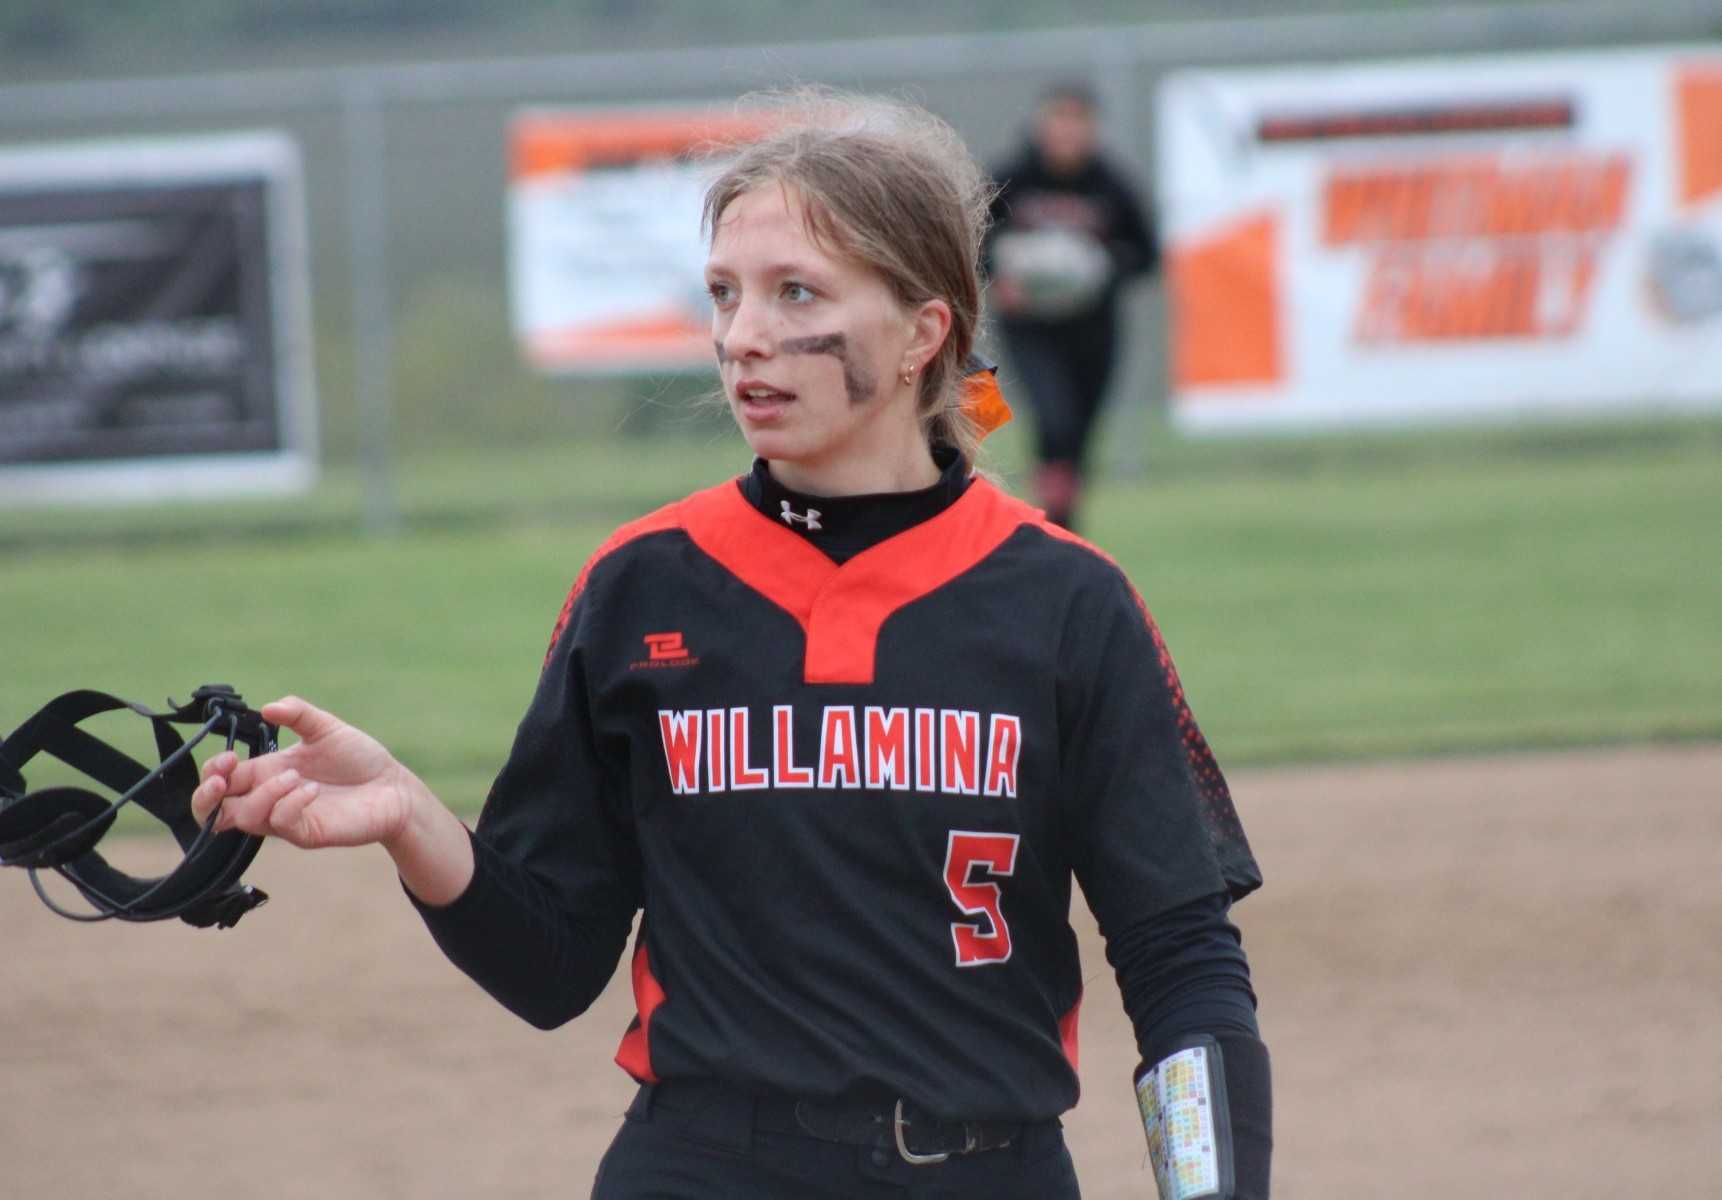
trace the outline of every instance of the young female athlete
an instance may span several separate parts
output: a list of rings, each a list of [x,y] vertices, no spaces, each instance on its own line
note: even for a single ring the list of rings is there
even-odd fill
[[[977,262],[988,188],[959,139],[926,112],[881,101],[829,101],[735,157],[706,196],[715,348],[729,405],[756,458],[752,472],[621,527],[588,561],[571,590],[514,747],[471,832],[373,738],[295,697],[264,710],[302,740],[272,756],[211,759],[193,807],[231,827],[309,847],[383,844],[438,945],[510,1010],[546,1029],[582,1013],[612,976],[637,911],[643,914],[630,961],[638,1012],[616,1058],[642,1085],[594,1185],[596,1197],[1075,1197],[1079,1192],[1057,1117],[1077,1101],[1076,1028],[1083,979],[1068,915],[1073,877],[1095,911],[1139,1041],[1138,1091],[1162,1197],[1267,1195],[1270,1085],[1245,959],[1227,907],[1260,882],[1230,799],[1149,614],[1115,564],[972,471],[978,431],[962,385],[981,301]]]

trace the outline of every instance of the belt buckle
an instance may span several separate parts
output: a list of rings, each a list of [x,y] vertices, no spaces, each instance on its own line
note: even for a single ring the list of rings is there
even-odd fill
[[[912,1152],[907,1146],[904,1131],[912,1122],[905,1121],[903,1113],[903,1100],[897,1099],[894,1111],[893,1128],[896,1146],[903,1161],[913,1166],[935,1165],[946,1161],[950,1156],[949,1152],[923,1155]],[[976,1145],[976,1140],[972,1132],[965,1127],[965,1134],[968,1144],[962,1153],[972,1152]]]

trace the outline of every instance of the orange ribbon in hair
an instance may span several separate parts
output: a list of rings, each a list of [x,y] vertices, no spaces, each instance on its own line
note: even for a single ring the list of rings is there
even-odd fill
[[[982,439],[1011,420],[1013,415],[1012,409],[1003,396],[997,382],[997,365],[978,354],[971,353],[966,361],[961,406],[963,410],[975,424]]]

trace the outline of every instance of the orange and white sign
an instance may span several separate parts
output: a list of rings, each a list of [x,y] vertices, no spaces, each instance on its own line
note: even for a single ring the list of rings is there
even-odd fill
[[[1722,46],[1670,50],[1405,62],[1294,70],[1186,72],[1167,78],[1159,102],[1159,197],[1168,248],[1174,413],[1185,428],[1285,427],[1507,417],[1541,412],[1722,407]]]
[[[510,127],[509,250],[513,329],[527,359],[539,369],[555,372],[594,373],[712,368],[713,356],[700,224],[704,188],[723,161],[715,149],[756,139],[767,127],[766,116],[699,110],[529,110],[517,116]]]

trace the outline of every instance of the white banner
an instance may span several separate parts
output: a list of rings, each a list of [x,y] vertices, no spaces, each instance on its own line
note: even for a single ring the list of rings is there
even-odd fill
[[[1678,407],[1722,407],[1722,46],[1649,51],[1386,63],[1296,70],[1187,72],[1166,79],[1159,101],[1159,200],[1168,245],[1175,417],[1184,428],[1297,427]]]
[[[509,241],[513,327],[525,358],[541,370],[566,373],[714,369],[709,303],[704,282],[705,249],[700,228],[703,192],[718,163],[709,149],[757,137],[765,128],[763,117],[694,110],[531,110],[515,118],[510,135]]]

